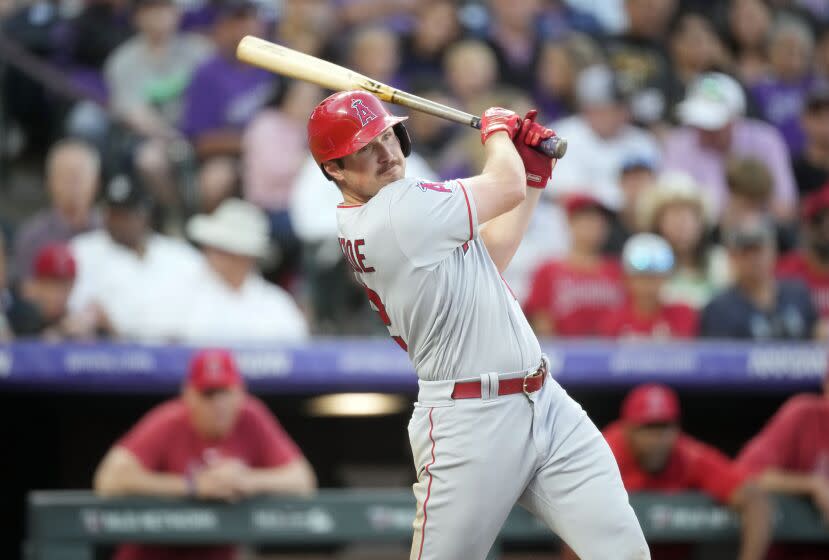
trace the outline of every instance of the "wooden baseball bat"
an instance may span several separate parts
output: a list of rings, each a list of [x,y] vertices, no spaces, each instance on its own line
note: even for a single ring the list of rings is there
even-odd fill
[[[246,36],[240,42],[237,48],[237,58],[246,63],[292,78],[310,82],[330,90],[339,91],[359,89],[370,93],[384,101],[403,106],[442,118],[480,129],[480,117],[465,112],[403,91],[338,65],[298,51],[252,36]],[[555,136],[541,143],[538,149],[549,156],[558,159],[564,156],[567,148],[567,140]]]

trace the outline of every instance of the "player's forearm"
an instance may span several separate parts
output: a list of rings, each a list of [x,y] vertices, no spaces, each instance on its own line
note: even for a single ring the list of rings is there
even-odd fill
[[[481,227],[481,236],[493,261],[501,272],[506,269],[516,252],[527,229],[542,192],[542,189],[527,189],[526,197],[520,204],[511,210],[489,221]]]
[[[770,469],[763,473],[757,480],[760,485],[765,491],[779,493],[801,495],[812,495],[815,489],[816,481],[815,476],[811,474],[805,474],[793,473],[774,469]]]
[[[738,555],[738,560],[761,560],[765,558],[772,537],[772,509],[767,495],[757,486],[749,484],[739,490],[739,497],[734,504],[740,513],[742,534],[740,551]]]
[[[180,475],[164,473],[155,473],[144,471],[123,470],[115,472],[103,472],[95,477],[94,489],[97,494],[107,497],[138,495],[170,497],[183,497],[189,494],[189,489],[186,477]]]
[[[317,485],[315,474],[306,460],[299,459],[283,467],[264,469],[253,469],[248,473],[247,488],[249,494],[263,494],[272,493],[302,495],[309,495],[315,492]]]

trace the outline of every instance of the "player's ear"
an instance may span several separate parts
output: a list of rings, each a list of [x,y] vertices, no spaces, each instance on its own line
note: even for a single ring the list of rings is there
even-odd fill
[[[334,160],[330,161],[326,161],[321,164],[323,171],[329,179],[335,181],[335,182],[342,181],[344,178],[343,166],[342,161],[338,160]]]

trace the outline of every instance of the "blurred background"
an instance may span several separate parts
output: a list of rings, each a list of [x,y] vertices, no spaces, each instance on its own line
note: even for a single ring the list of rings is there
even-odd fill
[[[303,494],[317,488],[401,488],[404,492],[415,476],[405,431],[417,387],[405,354],[394,345],[340,252],[334,215],[340,192],[324,178],[306,150],[305,124],[312,108],[329,92],[240,64],[233,58],[237,41],[250,33],[341,64],[384,82],[476,114],[495,104],[521,112],[537,107],[544,122],[569,141],[569,152],[558,164],[518,253],[504,276],[553,360],[553,371],[601,429],[619,417],[622,398],[640,382],[662,382],[679,390],[682,428],[723,455],[722,460],[767,491],[781,490],[763,478],[764,469],[785,467],[806,477],[794,493],[829,518],[829,400],[819,396],[829,359],[829,0],[0,0],[0,435],[3,441],[0,558],[20,558],[26,541],[25,499],[31,489],[96,489],[101,494],[157,494],[100,483],[103,461],[152,407],[195,388],[208,401],[225,386],[202,391],[191,353],[201,347],[231,347],[246,383],[244,391],[265,417],[277,417],[286,451],[269,467],[303,466],[284,491]],[[414,144],[406,175],[438,180],[475,175],[484,162],[477,133],[432,117],[412,112],[406,124]],[[744,454],[782,405],[809,392],[809,459],[764,463]],[[407,547],[352,553],[348,547],[311,548],[318,557],[405,558]],[[556,545],[507,548],[515,558],[557,558]],[[679,425],[679,415],[647,421],[647,426]],[[719,500],[742,516],[741,506],[726,496]],[[825,549],[808,551],[803,558],[829,558]]]

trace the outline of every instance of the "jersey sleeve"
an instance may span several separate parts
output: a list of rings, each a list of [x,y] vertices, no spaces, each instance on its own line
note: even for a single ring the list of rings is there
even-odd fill
[[[250,420],[253,426],[252,432],[257,434],[253,441],[258,451],[254,467],[263,468],[271,468],[286,465],[303,456],[297,445],[282,427],[278,421],[261,402],[252,399],[249,406]]]
[[[748,477],[748,472],[716,449],[696,441],[687,441],[684,452],[689,455],[690,462],[689,469],[695,476],[693,487],[708,494],[721,503],[727,504],[736,490],[743,485]]]
[[[770,468],[785,468],[787,464],[787,459],[792,453],[792,447],[797,440],[799,421],[798,407],[793,402],[789,402],[769,421],[762,431],[749,441],[737,457],[737,463],[753,474],[759,474]]]
[[[461,181],[431,182],[420,180],[401,184],[392,196],[389,206],[389,216],[391,228],[404,255],[417,267],[429,267],[441,261],[459,247],[478,236],[477,210],[471,193]]]
[[[131,452],[142,464],[148,470],[162,470],[167,449],[170,444],[170,434],[178,430],[170,411],[169,405],[162,405],[150,411],[118,441],[117,445]]]

